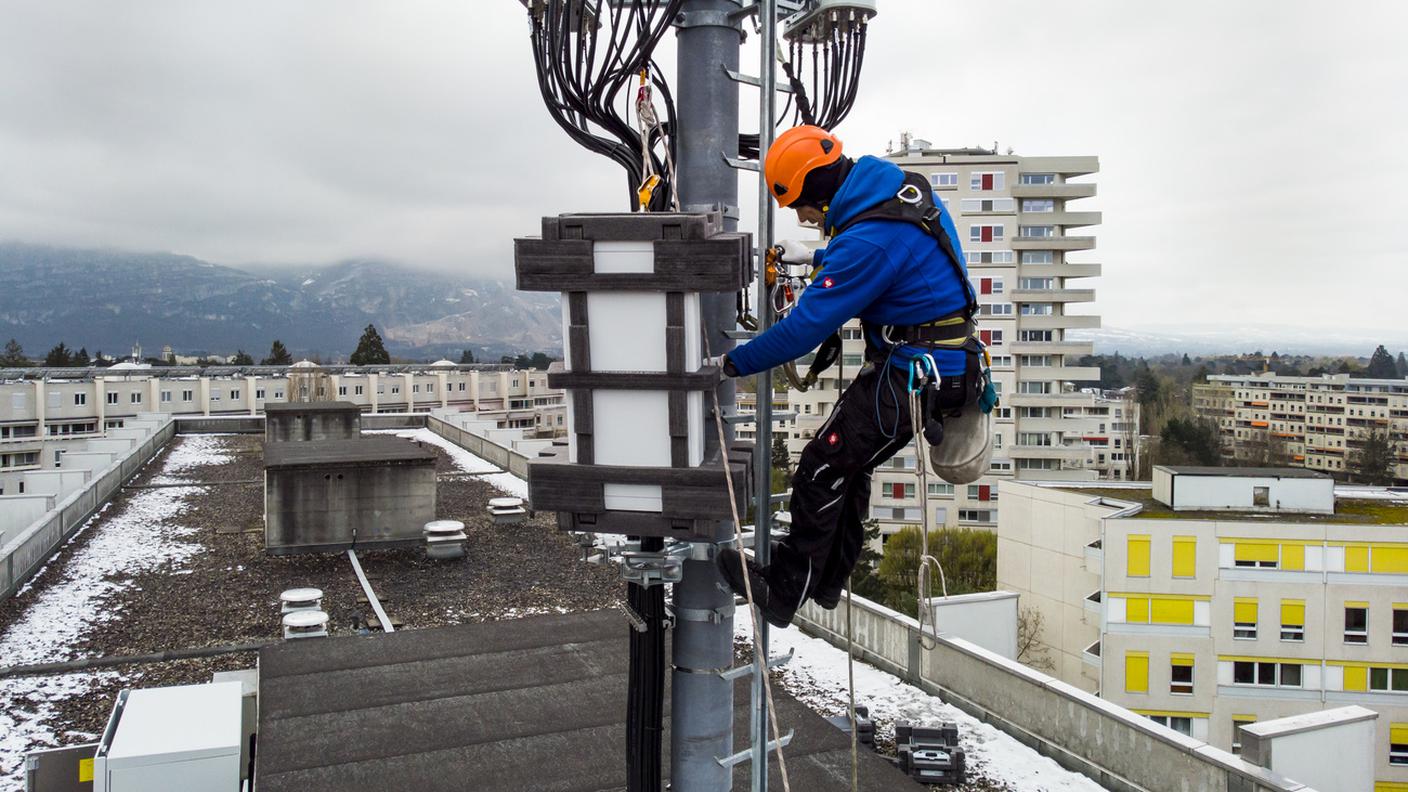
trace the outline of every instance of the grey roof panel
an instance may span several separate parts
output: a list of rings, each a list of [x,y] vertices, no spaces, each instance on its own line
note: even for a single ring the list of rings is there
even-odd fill
[[[374,436],[353,439],[319,440],[268,444],[264,449],[265,469],[306,466],[379,464],[389,462],[434,464],[435,454],[406,439],[386,436]]]
[[[1262,477],[1316,479],[1328,479],[1332,477],[1325,473],[1300,468],[1244,467],[1215,467],[1160,465],[1156,467],[1168,470],[1178,475],[1236,477]]]

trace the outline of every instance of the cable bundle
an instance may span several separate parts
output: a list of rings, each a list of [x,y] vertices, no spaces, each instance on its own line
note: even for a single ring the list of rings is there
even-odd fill
[[[632,210],[670,210],[674,192],[674,141],[668,133],[676,123],[674,100],[652,57],[655,49],[685,0],[527,0],[532,29],[531,39],[540,90],[551,117],[579,144],[620,164],[626,170]],[[646,85],[645,97],[658,94],[664,107],[664,116],[649,124],[631,122],[631,109],[641,96],[641,82]]]
[[[644,623],[644,630],[632,630],[630,635],[627,720],[627,789],[631,792],[660,792],[662,776],[662,748],[664,687],[666,666],[665,647],[666,611],[663,585],[645,586],[627,583],[628,606]],[[642,539],[642,550],[657,551],[663,548],[663,539]]]

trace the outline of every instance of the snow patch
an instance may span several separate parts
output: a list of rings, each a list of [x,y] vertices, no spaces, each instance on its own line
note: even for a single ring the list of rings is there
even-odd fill
[[[443,438],[426,428],[411,430],[365,430],[363,434],[388,434],[435,446],[444,450],[460,470],[508,494],[526,499],[528,495],[527,483],[524,479],[507,472],[456,444]]]
[[[854,664],[856,702],[869,707],[878,734],[892,739],[896,720],[932,726],[942,721],[956,722],[969,768],[993,781],[1023,792],[1101,792],[1103,788],[1087,777],[1068,771],[1002,732],[931,695],[865,663],[856,660]],[[847,711],[847,653],[822,640],[805,635],[795,628],[769,631],[769,652],[775,656],[795,650],[792,660],[779,668],[784,688],[797,699],[823,715],[841,715]],[[752,645],[752,624],[747,612],[741,609],[735,620],[735,641]]]
[[[176,567],[200,550],[198,545],[186,540],[196,529],[179,524],[190,488],[139,489],[118,512],[104,508],[75,533],[75,539],[92,528],[96,534],[66,561],[59,580],[40,593],[19,618],[0,636],[0,666],[36,664],[78,659],[73,647],[94,625],[122,618],[121,613],[106,605],[110,596],[131,586],[132,575],[165,567]],[[91,672],[53,676],[23,677],[0,680],[0,788],[23,787],[23,758],[27,752],[60,744],[51,727],[57,701],[90,694],[102,683],[118,677],[117,672]],[[191,470],[229,460],[217,435],[195,435],[180,438],[165,459],[153,483],[182,483]]]

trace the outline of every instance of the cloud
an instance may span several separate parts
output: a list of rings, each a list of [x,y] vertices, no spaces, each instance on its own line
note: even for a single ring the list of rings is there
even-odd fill
[[[625,204],[620,170],[574,145],[549,119],[538,96],[521,5],[510,0],[322,0],[195,3],[166,0],[48,3],[0,0],[0,237],[52,243],[171,250],[226,263],[319,261],[356,256],[385,256],[447,270],[508,277],[512,235],[534,232],[539,216],[565,211],[619,209]],[[1154,316],[1198,322],[1267,322],[1392,327],[1408,281],[1398,223],[1408,166],[1408,110],[1398,98],[1408,80],[1408,55],[1396,40],[1408,19],[1404,5],[1201,1],[1190,3],[885,0],[873,25],[860,101],[841,132],[851,152],[881,151],[905,129],[943,146],[997,143],[1023,154],[1097,154],[1099,196],[1084,203],[1105,213],[1097,250],[1084,257],[1106,265],[1094,309],[1114,326],[1137,326]],[[755,182],[740,180],[745,222],[754,215]],[[752,89],[743,90],[745,127],[755,126]]]

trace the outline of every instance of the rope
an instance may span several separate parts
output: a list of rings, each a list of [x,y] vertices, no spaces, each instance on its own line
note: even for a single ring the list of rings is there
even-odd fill
[[[929,553],[928,544],[930,521],[927,481],[929,464],[928,445],[923,431],[922,412],[920,407],[922,383],[920,388],[910,388],[909,396],[916,462],[916,468],[921,509],[921,553],[917,575],[917,619],[919,623],[919,643],[925,649],[933,649],[936,644],[933,638],[937,631],[936,625],[930,624],[934,634],[925,631],[925,623],[933,621],[927,604],[930,598],[932,569],[938,569],[944,598],[947,598],[946,581],[941,565],[937,559]],[[933,375],[937,387],[939,376],[934,368]],[[917,360],[913,365],[919,365]]]
[[[858,792],[858,743],[854,675],[853,632],[852,619],[852,599],[850,578],[848,574],[845,584],[846,600],[846,628],[848,671],[849,716],[850,722],[851,780],[851,792]]]
[[[758,674],[762,677],[768,709],[768,717],[779,763],[784,792],[791,792],[790,783],[779,730],[766,657],[760,644],[759,613],[755,605],[745,556],[743,552],[743,533],[736,499],[731,469],[726,453],[728,446],[717,390],[712,390],[713,410],[734,528],[734,537],[739,550],[740,563],[752,626],[752,638]],[[701,333],[706,355],[710,355],[707,333]],[[766,756],[756,757],[752,761],[767,761]]]

